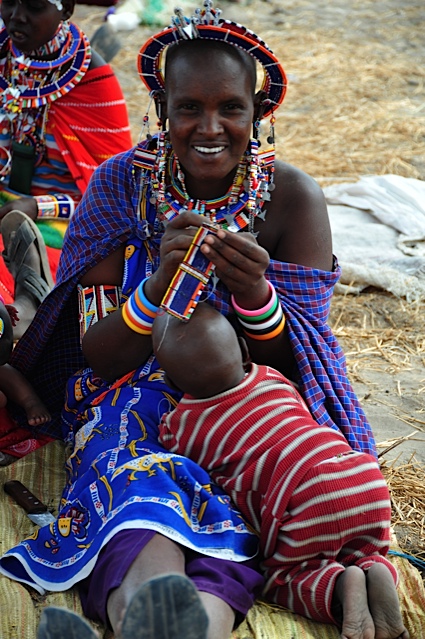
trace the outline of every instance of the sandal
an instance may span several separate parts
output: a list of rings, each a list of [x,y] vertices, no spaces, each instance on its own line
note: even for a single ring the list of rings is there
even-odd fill
[[[37,632],[37,639],[98,639],[98,635],[94,631],[90,625],[79,615],[67,609],[58,607],[51,606],[44,609],[42,612]]]
[[[124,618],[120,638],[125,639],[207,639],[208,617],[193,583],[185,576],[178,574],[168,574],[153,578],[143,584],[136,593],[129,604]],[[49,606],[43,610],[37,632],[37,639],[98,639],[98,636],[86,620],[70,610],[53,606]]]
[[[2,254],[6,265],[15,280],[15,289],[17,284],[32,294],[39,303],[43,301],[55,284],[52,278],[45,245],[43,238],[35,223],[26,215],[20,211],[16,210],[10,212],[3,218],[0,228],[5,248]],[[33,268],[24,263],[29,247],[34,243],[39,256],[41,274],[37,273]]]
[[[121,635],[123,639],[206,639],[208,627],[208,617],[193,583],[185,575],[175,574],[165,574],[151,579],[143,584],[133,597],[126,611],[122,626]]]

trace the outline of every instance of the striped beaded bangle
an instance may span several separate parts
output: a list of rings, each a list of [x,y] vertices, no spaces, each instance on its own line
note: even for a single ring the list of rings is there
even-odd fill
[[[84,335],[90,327],[111,313],[116,311],[120,307],[121,287],[109,285],[95,285],[88,287],[84,287],[79,284],[77,287],[79,312],[80,336],[80,341],[82,342]]]
[[[38,211],[37,218],[57,219],[69,219],[73,216],[76,206],[82,197],[76,194],[74,198],[66,194],[58,194],[52,195],[34,196],[37,203]]]
[[[281,305],[275,289],[269,281],[268,284],[271,294],[269,302],[262,308],[255,310],[246,310],[237,305],[233,296],[231,298],[232,304],[235,310],[238,320],[247,336],[255,340],[267,340],[272,339],[278,335],[283,331],[285,323],[285,319]]]
[[[138,286],[125,303],[122,308],[122,316],[125,323],[134,331],[143,335],[151,335],[153,323],[157,313],[158,307],[152,304],[147,298],[144,292],[144,286],[148,278],[145,278]]]

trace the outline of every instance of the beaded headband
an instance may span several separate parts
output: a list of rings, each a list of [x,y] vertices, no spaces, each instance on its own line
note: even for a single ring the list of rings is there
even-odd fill
[[[137,64],[140,77],[150,92],[165,91],[165,82],[161,67],[163,51],[171,44],[190,39],[202,39],[222,41],[245,51],[260,63],[264,71],[264,76],[261,89],[265,91],[268,99],[264,103],[264,110],[262,117],[267,117],[280,105],[285,96],[287,80],[285,73],[277,58],[266,44],[254,32],[235,22],[220,18],[221,10],[212,8],[212,0],[204,0],[204,10],[196,9],[194,14],[190,19],[184,16],[181,9],[175,9],[175,15],[172,19],[172,25],[151,37],[140,49]]]

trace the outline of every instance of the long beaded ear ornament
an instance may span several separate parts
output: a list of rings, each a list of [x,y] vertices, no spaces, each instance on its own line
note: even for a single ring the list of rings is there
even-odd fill
[[[150,124],[149,115],[154,99],[155,92],[151,91],[149,95],[149,100],[147,108],[144,116],[143,117],[143,121],[142,128],[139,135],[139,142],[146,139],[151,141],[152,137],[150,130]]]

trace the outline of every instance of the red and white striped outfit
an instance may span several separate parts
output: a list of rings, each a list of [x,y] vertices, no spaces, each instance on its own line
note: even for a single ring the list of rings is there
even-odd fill
[[[337,576],[349,565],[355,564],[366,570],[374,562],[386,563],[397,583],[397,573],[385,556],[389,548],[391,508],[388,489],[375,458],[367,454],[353,451],[341,433],[328,427],[320,427],[313,419],[301,397],[289,381],[273,368],[253,364],[250,372],[237,387],[208,399],[195,399],[185,394],[174,411],[163,416],[160,427],[160,439],[163,445],[172,452],[191,458],[207,470],[214,481],[226,491],[245,517],[260,534],[260,545],[266,577],[266,592],[269,599],[300,614],[325,623],[336,623],[331,611],[332,595]]]

